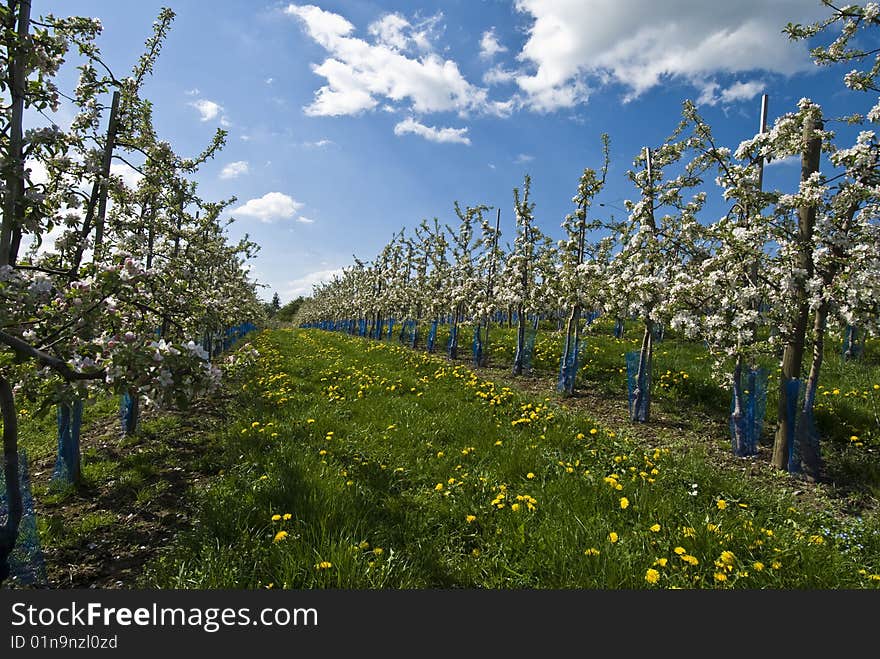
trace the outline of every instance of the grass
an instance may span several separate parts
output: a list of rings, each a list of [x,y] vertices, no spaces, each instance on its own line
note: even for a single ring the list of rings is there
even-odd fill
[[[252,342],[262,354],[255,366],[235,379],[235,413],[213,440],[222,470],[194,495],[195,522],[149,565],[136,585],[151,588],[698,588],[871,588],[880,586],[880,523],[874,507],[877,484],[875,391],[879,371],[870,351],[862,363],[829,364],[819,423],[827,433],[829,470],[841,483],[858,491],[856,499],[831,487],[806,485],[743,461],[719,461],[719,453],[729,442],[722,431],[729,398],[712,377],[712,365],[701,347],[670,337],[657,346],[655,370],[657,416],[692,420],[682,431],[658,423],[640,427],[593,417],[552,391],[562,337],[550,332],[539,332],[534,363],[537,377],[514,380],[502,369],[478,370],[396,344],[310,330],[277,330],[263,333]],[[622,401],[625,388],[622,354],[636,345],[634,334],[618,341],[600,327],[586,339],[588,360],[578,382],[600,400]],[[511,362],[512,331],[495,330],[490,358],[495,365]]]

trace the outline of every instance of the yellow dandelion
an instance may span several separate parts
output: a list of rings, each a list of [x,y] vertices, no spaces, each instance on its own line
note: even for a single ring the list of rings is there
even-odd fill
[[[333,566],[331,562],[327,561],[322,561],[320,562],[315,564],[315,569],[319,570],[323,570],[332,568]]]
[[[470,514],[465,517],[466,522],[469,523],[473,523],[477,519],[475,515]]]
[[[588,556],[596,556],[600,555],[600,551],[598,549],[594,548],[589,548],[585,550],[584,554]]]
[[[760,572],[764,570],[765,566],[762,562],[758,561],[753,563],[753,569]]]
[[[619,504],[621,509],[626,509],[630,504],[628,498],[624,497],[623,496],[620,500]]]
[[[649,528],[650,531],[656,533],[660,531],[661,530],[661,526],[659,523],[655,523],[650,527]]]
[[[535,474],[532,472],[528,472],[526,476],[527,479],[533,479],[535,478]]]
[[[725,510],[727,507],[727,502],[723,499],[718,499],[716,503],[717,508],[720,510]]]
[[[618,533],[611,531],[608,536],[608,540],[613,544],[618,542],[619,538]]]
[[[287,513],[282,516],[282,517],[283,520],[287,521],[291,519],[293,514]]]
[[[662,558],[658,558],[654,561],[653,565],[662,567],[666,567],[668,560],[668,559],[664,557]]]
[[[646,571],[645,578],[646,581],[651,584],[655,584],[659,581],[660,577],[660,573],[656,570],[651,568]]]
[[[727,576],[725,573],[721,572],[717,572],[715,573],[714,574],[714,580],[717,582],[723,582],[727,580]]]
[[[680,556],[686,554],[686,549],[680,546],[678,546],[673,549],[674,553]]]
[[[443,483],[437,483],[434,488],[435,491],[441,491],[445,488],[444,487]]]
[[[276,543],[280,542],[287,538],[289,534],[288,533],[288,532],[283,530],[278,532],[277,532],[274,537],[273,542]]]
[[[271,521],[280,521],[282,518],[280,514],[275,514],[271,516]]]

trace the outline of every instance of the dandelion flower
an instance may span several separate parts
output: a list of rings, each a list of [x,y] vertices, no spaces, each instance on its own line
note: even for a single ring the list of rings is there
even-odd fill
[[[532,472],[528,472],[526,476],[527,479],[533,479],[535,478],[535,474]]]
[[[271,516],[271,521],[280,521],[282,518],[280,514],[275,514]]]
[[[717,572],[715,573],[714,574],[714,578],[716,582],[723,582],[727,580],[727,576],[725,573],[721,572]]]
[[[613,544],[618,542],[619,538],[618,533],[611,531],[608,536],[608,540]]]
[[[469,523],[473,523],[477,519],[475,515],[470,514],[465,517],[466,522]]]
[[[727,502],[723,499],[718,499],[716,503],[717,508],[720,510],[725,510],[727,507]]]
[[[646,581],[651,584],[655,584],[659,581],[660,577],[660,573],[656,570],[651,568],[646,571],[645,578]]]
[[[760,571],[759,572],[763,570],[765,566],[762,562],[758,561],[753,563],[753,567],[756,571]]]
[[[283,530],[278,532],[277,532],[274,537],[273,542],[276,543],[280,542],[287,538],[289,534],[288,533],[288,532]]]
[[[628,498],[624,497],[622,497],[619,502],[621,510],[622,509],[626,509],[630,504]]]
[[[287,521],[291,519],[293,514],[287,513],[282,516],[282,517],[283,520]]]
[[[333,567],[332,563],[328,561],[322,561],[320,562],[315,564],[315,569],[320,570],[329,569]]]
[[[649,527],[649,530],[655,533],[659,532],[661,529],[661,525],[658,523],[656,523]]]

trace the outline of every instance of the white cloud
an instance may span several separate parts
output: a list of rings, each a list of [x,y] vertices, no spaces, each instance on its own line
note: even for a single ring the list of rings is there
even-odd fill
[[[736,82],[719,92],[720,86],[716,81],[710,80],[696,84],[702,91],[697,101],[698,105],[708,105],[713,106],[719,103],[728,104],[741,101],[749,101],[766,89],[766,83],[756,80],[745,82]]]
[[[310,296],[313,291],[313,286],[331,281],[335,277],[342,276],[344,272],[342,268],[317,271],[307,274],[297,279],[287,282],[283,297],[291,299],[301,296]]]
[[[496,54],[507,51],[507,48],[498,41],[493,28],[483,33],[480,43],[480,57],[484,59],[492,59]]]
[[[326,139],[320,139],[320,140],[308,142],[304,142],[303,146],[307,148],[323,148],[331,146],[335,144],[332,140]]]
[[[200,94],[201,93],[199,89],[198,88],[194,88],[189,90],[185,91],[185,94],[189,96],[196,96]]]
[[[120,177],[125,185],[133,189],[137,187],[140,182],[144,177],[141,173],[125,163],[113,163],[110,167],[110,173]]]
[[[265,84],[270,85],[274,83],[274,78],[270,77],[265,79]]]
[[[524,164],[534,161],[534,155],[524,154],[522,153],[517,155],[513,162],[516,164]]]
[[[780,159],[775,159],[765,163],[765,166],[786,166],[801,165],[801,157],[798,155],[791,155]]]
[[[218,176],[222,179],[235,179],[242,175],[249,173],[249,163],[246,161],[235,161],[225,165]]]
[[[300,216],[296,218],[297,222],[305,224],[313,224],[316,220],[309,218],[305,216]]]
[[[467,145],[472,144],[467,135],[468,128],[437,128],[433,126],[427,126],[420,123],[413,118],[409,117],[395,125],[394,130],[395,135],[414,134],[422,137],[427,140],[440,143],[459,143]]]
[[[223,109],[220,105],[213,101],[205,99],[200,99],[188,104],[199,112],[201,121],[207,121],[215,119]]]
[[[416,113],[456,111],[462,114],[487,107],[486,90],[473,85],[464,78],[456,62],[442,58],[434,52],[426,52],[417,57],[408,57],[403,50],[410,40],[423,50],[430,49],[429,34],[439,20],[439,15],[423,21],[424,30],[418,31],[404,18],[396,14],[389,14],[370,25],[369,31],[375,43],[351,36],[355,29],[351,23],[341,16],[312,5],[299,6],[290,4],[284,12],[298,18],[303,24],[309,36],[328,52],[329,57],[321,63],[312,67],[315,74],[326,79],[327,83],[318,89],[312,103],[304,108],[306,114],[312,116],[331,116],[354,115],[376,108],[382,101],[407,102]]]
[[[631,99],[667,80],[676,79],[697,84],[718,73],[734,74],[759,70],[788,75],[812,67],[806,45],[790,42],[780,31],[790,21],[806,23],[823,16],[822,5],[801,0],[741,0],[723,3],[696,0],[516,0],[516,10],[533,17],[528,39],[517,59],[529,68],[518,76],[517,84],[526,93],[531,109],[546,111],[572,106],[584,101],[589,89],[588,81],[621,84],[627,91],[627,98]]]
[[[509,83],[515,81],[519,74],[515,71],[509,70],[505,70],[502,66],[498,65],[486,71],[483,76],[483,82],[488,85],[492,85]]]
[[[262,197],[249,200],[243,205],[233,210],[236,214],[257,219],[265,223],[269,223],[277,219],[291,219],[303,205],[287,195],[279,192],[269,192]]]
[[[722,102],[729,103],[750,100],[765,90],[766,84],[759,81],[751,81],[747,82],[737,82],[721,92],[721,98]]]
[[[409,22],[399,14],[394,13],[392,14],[387,14],[380,19],[371,24],[368,28],[369,34],[375,37],[378,43],[400,50],[404,50],[408,47],[409,38],[406,33],[407,29],[411,27]]]

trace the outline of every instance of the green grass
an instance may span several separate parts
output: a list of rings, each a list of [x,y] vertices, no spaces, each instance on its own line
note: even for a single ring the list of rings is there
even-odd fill
[[[727,441],[723,436],[690,436],[676,443],[664,431],[631,433],[627,427],[608,427],[564,405],[551,389],[537,396],[486,379],[487,373],[400,345],[311,330],[277,330],[260,334],[252,343],[262,352],[257,366],[235,379],[237,416],[216,439],[224,469],[199,495],[197,523],[146,569],[140,586],[170,588],[523,588],[867,588],[880,586],[880,522],[870,505],[850,515],[820,487],[805,502],[789,477],[746,478],[738,462],[720,466],[709,449]],[[871,416],[878,370],[870,352],[862,363],[828,364],[825,387],[831,387],[818,422],[829,432],[829,460],[838,474],[849,473],[869,494],[876,485],[876,421]],[[670,338],[656,347],[656,409],[686,416],[698,410],[723,419],[730,399],[711,377],[712,364],[700,346]],[[599,327],[586,339],[588,360],[577,385],[613,397],[626,390],[622,354],[637,344],[635,333],[617,341]],[[542,330],[536,344],[535,369],[551,378],[558,366],[560,335]],[[512,331],[493,329],[492,362],[510,364]],[[469,331],[463,331],[462,354],[469,352]]]

